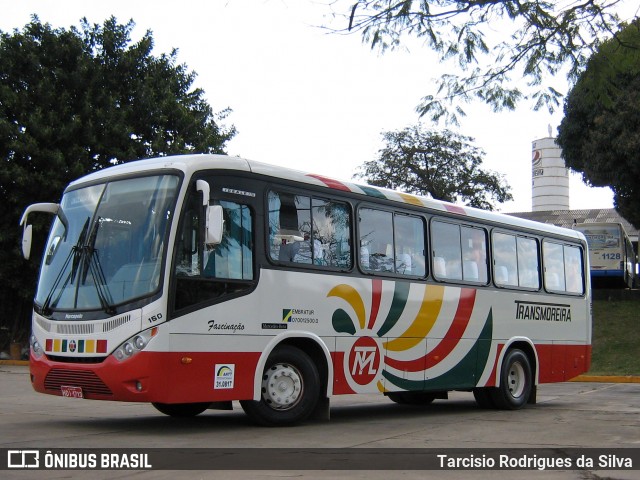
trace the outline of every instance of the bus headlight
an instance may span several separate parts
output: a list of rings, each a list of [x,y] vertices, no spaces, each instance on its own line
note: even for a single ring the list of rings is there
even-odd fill
[[[32,334],[30,337],[30,344],[31,350],[36,358],[40,358],[43,354],[43,350],[36,337]]]
[[[124,342],[115,350],[113,354],[116,359],[120,361],[123,361],[132,357],[145,348],[151,339],[157,334],[158,328],[155,327],[139,333]]]

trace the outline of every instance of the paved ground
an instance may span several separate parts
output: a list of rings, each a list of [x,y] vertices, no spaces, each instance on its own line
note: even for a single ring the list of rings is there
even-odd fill
[[[574,448],[633,448],[636,458],[640,452],[640,383],[569,383],[544,385],[539,388],[538,404],[515,412],[477,409],[471,393],[453,392],[449,400],[437,401],[429,407],[409,407],[397,405],[378,395],[344,396],[332,399],[331,422],[310,422],[298,427],[274,429],[257,427],[251,424],[238,405],[231,411],[209,411],[193,419],[176,419],[163,416],[149,405],[69,399],[34,393],[30,387],[27,367],[0,365],[0,448],[10,449],[33,448],[187,448],[342,448],[432,448],[445,452],[450,448],[492,448],[500,451],[515,448],[551,448],[559,451]],[[253,478],[353,478],[370,480],[380,478],[500,478],[591,479],[640,479],[640,470],[624,471],[587,469],[580,470],[550,471],[311,471],[271,470],[259,472],[233,471],[72,472],[65,471],[1,472],[2,478],[69,478],[76,475],[85,478]]]

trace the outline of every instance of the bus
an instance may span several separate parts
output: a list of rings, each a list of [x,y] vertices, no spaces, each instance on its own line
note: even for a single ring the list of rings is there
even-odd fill
[[[637,257],[631,241],[622,224],[618,223],[582,223],[574,225],[574,229],[585,235],[589,248],[590,272],[593,287],[619,287],[633,288],[637,278],[636,268],[637,264]]]
[[[535,403],[538,384],[565,381],[589,370],[591,358],[591,304],[587,242],[580,232],[380,188],[361,185],[238,158],[201,154],[132,161],[92,173],[69,184],[59,202],[29,205],[22,216],[24,256],[29,257],[32,234],[28,216],[40,211],[53,215],[35,294],[30,349],[30,372],[33,389],[41,393],[75,398],[151,403],[158,411],[171,416],[195,416],[209,409],[232,409],[235,400],[256,423],[269,426],[289,425],[311,419],[328,419],[333,395],[375,393],[401,404],[427,404],[456,390],[472,393],[480,408],[516,409]]]

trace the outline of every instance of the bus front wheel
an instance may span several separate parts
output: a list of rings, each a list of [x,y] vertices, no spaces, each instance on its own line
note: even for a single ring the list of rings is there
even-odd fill
[[[283,345],[275,349],[268,358],[262,378],[261,387],[261,399],[257,401],[244,400],[240,402],[243,409],[252,420],[264,426],[278,426],[291,425],[303,421],[309,417],[316,407],[320,393],[320,378],[317,367],[308,355],[296,347],[288,345]]]
[[[532,389],[533,379],[531,366],[528,357],[522,350],[517,349],[513,349],[508,352],[503,360],[500,377],[500,386],[491,390],[491,397],[496,407],[502,409],[514,410],[521,408],[528,402]]]

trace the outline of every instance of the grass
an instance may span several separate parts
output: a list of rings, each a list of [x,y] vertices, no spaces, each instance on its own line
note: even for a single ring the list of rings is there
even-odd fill
[[[598,300],[593,302],[593,320],[592,361],[591,368],[588,374],[593,375],[640,375],[640,300]]]

